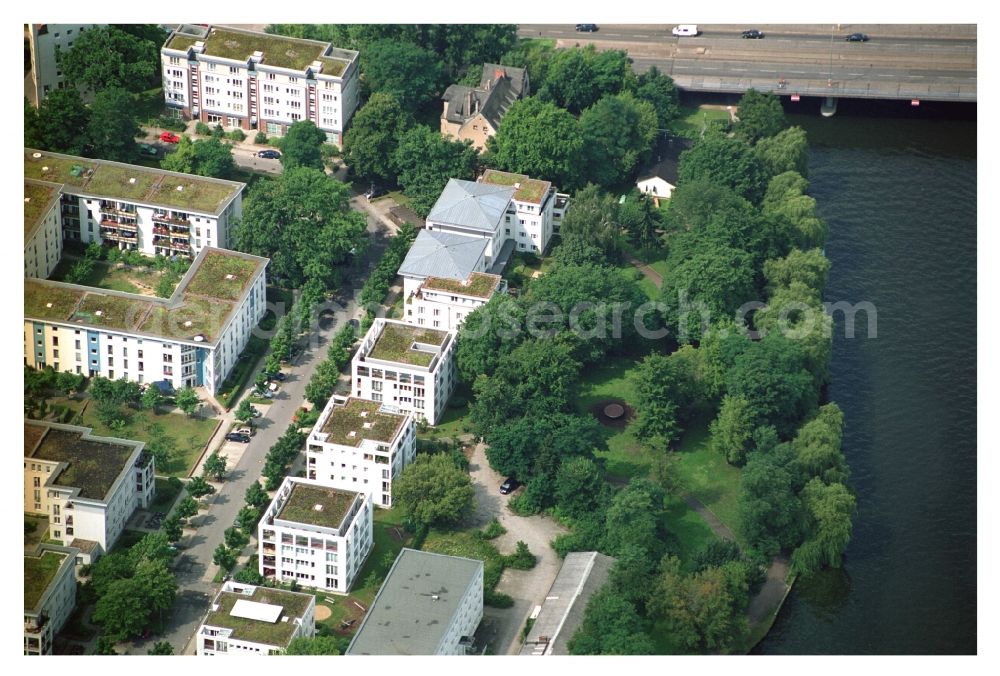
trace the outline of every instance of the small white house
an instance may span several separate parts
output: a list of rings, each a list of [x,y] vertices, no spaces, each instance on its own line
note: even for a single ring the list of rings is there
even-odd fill
[[[670,198],[675,186],[663,178],[658,176],[652,176],[647,178],[639,180],[636,184],[639,190],[644,193],[652,196],[666,199]]]

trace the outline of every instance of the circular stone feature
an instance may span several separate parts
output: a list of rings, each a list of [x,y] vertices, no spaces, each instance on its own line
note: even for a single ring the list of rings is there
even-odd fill
[[[625,408],[621,404],[613,403],[604,407],[603,411],[605,416],[611,419],[619,419],[625,414]]]

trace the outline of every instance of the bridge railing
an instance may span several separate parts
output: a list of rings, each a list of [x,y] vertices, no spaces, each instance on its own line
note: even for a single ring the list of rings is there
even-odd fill
[[[798,95],[816,97],[856,98],[911,99],[976,102],[977,98],[977,88],[975,84],[927,84],[915,85],[899,82],[884,83],[878,82],[846,82],[834,80],[805,80],[785,79],[783,83],[779,79],[747,78],[728,78],[675,75],[674,79],[677,86],[683,89],[718,92],[741,92],[752,89],[784,96]]]

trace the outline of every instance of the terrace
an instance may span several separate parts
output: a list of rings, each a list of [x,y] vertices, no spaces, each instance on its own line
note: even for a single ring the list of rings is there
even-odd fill
[[[386,322],[380,334],[368,356],[373,359],[402,363],[426,367],[432,362],[437,353],[423,349],[414,349],[414,343],[440,347],[444,342],[448,334],[443,331],[413,327],[405,324],[393,323]]]
[[[446,291],[481,298],[489,298],[501,281],[501,276],[476,272],[472,274],[468,280],[458,280],[436,277],[428,277],[422,285],[424,289]]]
[[[296,523],[328,528],[339,529],[359,493],[297,482],[293,482],[291,491],[275,518]]]
[[[406,417],[405,415],[380,413],[381,404],[374,402],[352,398],[343,405],[335,405],[321,429],[321,432],[328,435],[326,443],[330,443],[358,447],[363,439],[390,444],[398,433]]]
[[[80,497],[98,500],[103,500],[125,467],[130,456],[135,450],[135,446],[85,439],[83,433],[58,429],[49,429],[36,449],[29,457],[53,462],[68,463],[53,481],[55,485],[80,489]]]
[[[57,187],[27,182],[24,185],[24,235],[26,244],[30,234],[47,211],[57,191]]]
[[[59,552],[45,551],[39,557],[24,554],[24,610],[33,610],[39,602],[45,591],[51,583],[67,555]]]
[[[251,596],[234,592],[221,592],[216,601],[217,609],[209,612],[203,624],[210,626],[230,629],[232,633],[230,638],[244,641],[284,647],[289,643],[297,627],[291,618],[301,618],[305,613],[313,597],[308,595],[261,587],[257,587]],[[281,621],[280,615],[276,622],[269,622],[234,616],[230,613],[238,600],[245,600],[282,607],[281,615],[290,618],[287,622]]]
[[[315,42],[262,33],[236,31],[219,28],[213,28],[205,40],[204,54],[216,57],[246,62],[255,51],[263,52],[263,63],[267,65],[301,71],[318,58],[325,50],[325,46]]]
[[[482,183],[504,186],[517,186],[514,195],[514,200],[539,204],[551,185],[548,181],[532,179],[525,175],[503,172],[491,169],[486,171],[482,178]]]

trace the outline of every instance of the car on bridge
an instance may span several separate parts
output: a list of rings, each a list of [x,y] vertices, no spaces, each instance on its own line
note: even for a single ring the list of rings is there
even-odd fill
[[[845,41],[852,42],[865,42],[869,41],[869,35],[862,33],[853,33],[845,37]]]
[[[594,32],[598,31],[598,25],[591,23],[587,23],[583,24],[575,24],[575,30],[579,32]]]
[[[750,29],[742,31],[741,36],[744,39],[762,39],[765,37],[764,33],[759,30],[755,29]]]
[[[672,35],[679,37],[683,37],[688,36],[693,37],[698,35],[699,31],[697,25],[677,25],[672,30]]]

